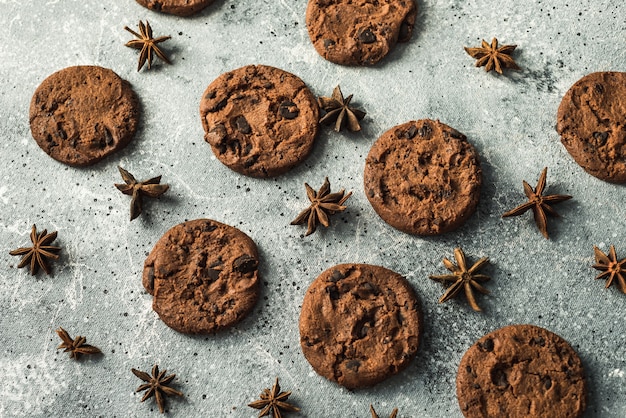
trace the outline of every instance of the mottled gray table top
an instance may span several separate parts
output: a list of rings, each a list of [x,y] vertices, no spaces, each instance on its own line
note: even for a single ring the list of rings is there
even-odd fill
[[[131,367],[148,371],[155,362],[178,376],[176,387],[186,395],[167,404],[172,416],[254,417],[255,411],[245,406],[277,377],[306,417],[368,417],[371,402],[383,417],[398,406],[400,417],[461,417],[455,394],[455,375],[461,355],[483,334],[510,323],[530,323],[545,327],[567,339],[582,357],[588,378],[588,417],[626,417],[625,295],[595,279],[593,244],[606,251],[614,243],[621,257],[626,257],[626,200],[624,187],[603,182],[586,174],[568,155],[554,129],[560,98],[575,81],[592,71],[626,70],[626,10],[619,0],[462,0],[419,0],[418,26],[410,43],[400,45],[379,65],[372,68],[344,68],[321,59],[310,43],[304,21],[306,0],[219,0],[196,17],[182,18],[154,13],[129,0],[0,0],[0,177],[0,308],[0,416],[154,416],[158,411],[151,400],[141,405]],[[301,301],[309,283],[326,268],[345,261],[379,264],[405,275],[419,294],[424,313],[424,334],[417,357],[404,372],[372,388],[351,392],[316,375],[301,353],[297,325]],[[247,179],[221,165],[204,141],[198,110],[200,96],[210,81],[225,71],[256,62],[276,66],[300,76],[316,95],[328,95],[338,83],[368,113],[360,133],[348,134],[322,129],[310,158],[279,179]],[[466,134],[480,154],[485,181],[477,213],[459,230],[439,237],[421,238],[396,231],[380,220],[363,194],[362,178],[365,156],[377,136],[394,125],[421,118],[436,118]],[[172,331],[159,320],[141,283],[142,262],[158,238],[174,224],[205,216],[240,228],[255,240],[261,252],[262,296],[253,313],[236,327],[215,336],[193,337]],[[50,159],[31,138],[28,121],[29,100],[41,81],[56,70],[79,63],[109,67],[131,83],[142,103],[142,122],[134,141],[126,149],[94,166],[78,170]],[[478,297],[484,313],[474,313],[462,298],[438,305],[443,288],[427,276],[444,273],[441,257],[451,257],[455,246],[462,246],[471,260],[488,255],[491,295]],[[335,187],[354,191],[346,212],[335,217],[333,227],[302,239],[305,228],[288,224],[306,204],[303,182],[318,188],[327,174]],[[540,236],[530,215],[504,220],[499,215],[523,201],[521,180],[534,184],[543,166],[549,166],[548,191],[575,196],[558,207],[562,218],[550,222],[551,240]],[[31,225],[58,231],[62,255],[51,276],[30,276],[7,252],[27,244]],[[129,199],[114,188],[119,164],[144,179],[161,173],[171,189],[162,199],[147,202],[145,216],[128,223]],[[123,46],[132,37],[122,27],[134,25],[148,18],[156,34],[173,36],[164,46],[174,65],[156,64],[151,71],[136,72],[137,51]],[[492,37],[519,46],[514,55],[522,70],[501,76],[478,69],[462,48]],[[54,331],[59,325],[100,347],[105,355],[76,362],[56,350],[59,341]]]

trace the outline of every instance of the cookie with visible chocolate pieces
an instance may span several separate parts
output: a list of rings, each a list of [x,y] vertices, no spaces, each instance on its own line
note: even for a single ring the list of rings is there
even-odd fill
[[[586,390],[583,366],[579,357],[569,344],[559,336],[545,329],[532,325],[510,325],[489,333],[478,340],[465,354],[460,363],[456,381],[458,402],[464,416],[468,418],[504,417],[513,418],[574,418],[582,416],[586,406]]]
[[[72,166],[85,166],[93,164],[126,146],[132,139],[136,131],[139,120],[139,107],[138,100],[129,83],[121,78],[111,70],[96,66],[74,66],[58,71],[47,77],[35,91],[30,104],[30,127],[33,138],[46,153],[56,160]]]
[[[310,39],[318,53],[327,60],[341,65],[374,65],[387,55],[397,42],[406,42],[411,38],[417,14],[417,7],[414,0],[380,0],[376,1],[366,0],[309,0],[306,13],[306,23]]]
[[[482,181],[482,173],[477,152],[464,135],[441,122],[425,119],[399,125],[383,133],[373,145],[366,159],[364,175],[364,184],[366,195],[373,208],[384,221],[395,228],[411,234],[422,235],[437,235],[456,229],[474,213],[479,200]]]
[[[255,177],[272,177],[284,173],[306,158],[312,149],[318,131],[319,109],[316,99],[301,79],[292,74],[277,68],[261,65],[249,65],[221,75],[208,86],[203,95],[200,106],[200,112],[205,135],[205,141],[209,143],[216,157],[224,164],[236,172]]]
[[[341,385],[351,389],[371,386],[403,370],[416,355],[421,331],[421,312],[417,298],[411,286],[406,279],[397,273],[382,267],[364,264],[341,264],[328,269],[313,281],[306,293],[302,306],[299,324],[301,347],[306,358],[317,373]]]
[[[577,163],[588,173],[602,180],[615,183],[626,183],[626,131],[623,126],[626,115],[626,72],[597,72],[586,75],[575,83],[564,96],[558,109],[556,130],[561,136],[561,142]]]
[[[255,244],[246,234],[235,228],[209,219],[198,219],[174,226],[161,237],[145,261],[142,280],[145,288],[153,297],[153,308],[166,325],[180,332],[197,334],[212,333],[228,327],[242,320],[253,308],[258,297],[259,280],[258,269],[258,252]]]
[[[184,17],[197,13],[213,3],[213,0],[135,0],[141,5],[152,10]]]

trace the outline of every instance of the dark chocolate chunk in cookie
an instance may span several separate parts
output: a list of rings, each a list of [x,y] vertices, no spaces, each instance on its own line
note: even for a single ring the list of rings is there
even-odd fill
[[[189,16],[202,10],[213,2],[213,0],[135,0],[141,5],[149,9],[160,12],[181,16]]]
[[[624,123],[626,119],[626,72],[597,72],[585,76],[574,84],[564,96],[558,109],[556,129],[561,136],[561,141],[577,163],[590,174],[602,180],[617,183],[626,183],[626,131]]]
[[[144,263],[143,284],[147,291],[153,295],[153,308],[168,326],[180,332],[189,333],[212,333],[237,323],[251,311],[257,301],[259,280],[258,271],[258,255],[256,245],[247,235],[235,228],[218,222],[206,219],[199,219],[180,224],[167,231],[158,241]]]
[[[318,53],[326,59],[337,64],[350,65],[371,65],[375,64],[388,54],[397,42],[407,42],[411,37],[417,13],[417,7],[414,0],[309,0],[306,15],[306,22],[310,38]]]
[[[257,177],[271,177],[284,173],[304,159],[310,152],[318,131],[319,109],[315,98],[302,80],[292,74],[276,68],[262,65],[251,65],[222,74],[208,86],[203,95],[200,106],[200,112],[206,140],[219,160],[233,170],[246,175]]]
[[[420,120],[406,123],[395,127],[382,134],[372,147],[367,157],[364,175],[364,184],[367,197],[374,209],[386,223],[404,232],[420,235],[437,235],[456,229],[473,214],[479,200],[482,176],[478,155],[465,136],[454,129],[438,121],[428,120]]]
[[[364,264],[341,264],[328,269],[312,282],[304,298],[299,322],[301,347],[305,356],[317,373],[348,388],[358,388],[371,386],[397,373],[406,367],[416,354],[421,332],[421,313],[417,298],[411,286],[401,275],[382,267]]]
[[[568,343],[559,336],[542,328],[531,325],[510,325],[492,332],[479,339],[465,354],[460,363],[457,376],[457,394],[459,405],[464,416],[470,418],[504,417],[513,418],[574,418],[582,416],[586,406],[586,391],[583,367],[580,358]]]
[[[129,83],[122,79],[111,70],[95,66],[75,66],[58,71],[46,78],[36,90],[30,103],[30,125],[32,136],[40,147],[53,158],[63,163],[74,166],[86,166],[96,163],[108,155],[126,146],[134,136],[139,120],[138,100]]]

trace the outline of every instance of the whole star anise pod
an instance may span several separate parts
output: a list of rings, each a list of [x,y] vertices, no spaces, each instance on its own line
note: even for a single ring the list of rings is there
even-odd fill
[[[260,395],[260,399],[247,405],[250,407],[260,410],[258,417],[269,416],[271,415],[274,418],[282,418],[281,410],[289,412],[297,412],[301,409],[287,402],[291,392],[282,392],[277,378],[271,390],[267,388],[263,390]]]
[[[138,217],[142,211],[142,200],[143,196],[154,198],[162,195],[169,189],[169,185],[165,184],[160,184],[161,176],[158,176],[138,183],[132,174],[121,167],[118,166],[119,171],[126,184],[115,184],[115,187],[124,194],[133,196],[132,197],[130,208],[130,219],[131,221]]]
[[[89,355],[102,353],[100,349],[92,345],[86,344],[86,338],[83,336],[78,336],[73,339],[70,336],[63,328],[59,327],[56,332],[63,342],[56,349],[64,349],[63,353],[64,352],[69,352],[70,358],[78,359],[81,354],[85,354]]]
[[[549,237],[547,229],[547,218],[546,213],[554,217],[559,217],[558,213],[549,205],[556,204],[572,198],[572,196],[566,195],[543,195],[546,184],[547,170],[545,166],[540,176],[537,184],[534,189],[525,181],[523,181],[524,192],[529,200],[513,209],[503,214],[502,217],[518,216],[529,210],[533,210],[534,219],[538,228],[544,237],[548,239]]]
[[[374,409],[372,405],[370,405],[370,410],[372,417],[373,418],[379,418],[379,417]],[[389,417],[390,418],[396,418],[398,412],[398,408],[394,408],[394,409]]]
[[[335,123],[334,130],[338,133],[346,124],[349,131],[353,132],[360,131],[361,127],[359,123],[365,116],[366,112],[350,106],[353,94],[344,99],[340,86],[336,86],[331,97],[318,97],[319,107],[327,113],[320,119],[320,124],[326,124]]]
[[[158,44],[167,40],[171,39],[171,36],[163,36],[156,38],[153,37],[152,28],[147,20],[145,25],[140,19],[139,26],[140,34],[126,26],[123,28],[138,38],[139,39],[134,39],[126,43],[125,46],[141,50],[138,65],[137,71],[141,70],[147,60],[148,69],[151,69],[151,66],[154,53],[155,54],[166,63],[171,64],[170,60],[166,56],[157,45]]]
[[[324,182],[318,192],[315,192],[306,182],[305,185],[307,196],[311,203],[309,207],[302,211],[291,223],[291,225],[299,225],[307,222],[308,228],[305,234],[307,236],[315,232],[317,227],[318,223],[326,227],[330,226],[329,215],[344,211],[347,207],[342,204],[352,195],[352,191],[344,196],[345,190],[343,189],[335,193],[330,193],[330,184],[327,176]]]
[[[519,70],[520,68],[510,55],[515,49],[517,45],[505,45],[498,47],[498,42],[496,38],[493,38],[490,46],[485,40],[482,40],[481,47],[473,47],[475,48],[464,47],[465,51],[471,56],[478,60],[475,64],[476,67],[485,66],[485,71],[488,72],[493,69],[500,74],[502,74],[502,68],[507,68]]]
[[[159,371],[158,365],[154,365],[151,372],[152,376],[142,371],[131,369],[132,373],[146,383],[139,386],[136,390],[136,392],[146,391],[141,400],[142,403],[147,399],[154,396],[158,407],[161,413],[164,413],[165,399],[168,396],[184,396],[182,392],[176,390],[168,386],[175,378],[175,373],[166,377],[167,370]]]
[[[613,244],[612,246],[611,244],[608,255],[602,252],[598,247],[594,246],[594,250],[596,262],[592,267],[597,270],[601,271],[601,273],[597,275],[596,279],[608,278],[605,285],[605,288],[609,288],[617,277],[617,282],[616,286],[624,293],[626,294],[626,280],[624,275],[626,274],[626,258],[617,261],[616,251]]]
[[[445,283],[452,283],[441,297],[438,303],[443,303],[454,297],[463,289],[466,297],[473,310],[478,311],[482,311],[476,302],[473,292],[474,289],[484,294],[490,294],[489,290],[483,287],[480,283],[489,281],[491,277],[481,274],[477,274],[477,271],[484,267],[488,262],[488,257],[481,258],[468,269],[465,255],[461,248],[455,248],[454,253],[457,265],[454,264],[446,258],[443,259],[443,263],[448,270],[452,272],[452,274],[430,276],[430,279]]]
[[[34,224],[31,231],[30,239],[33,244],[33,247],[21,247],[15,250],[10,251],[10,255],[23,257],[17,267],[22,268],[29,264],[31,275],[35,275],[40,267],[49,275],[51,271],[46,259],[59,260],[59,254],[55,254],[62,249],[59,247],[49,245],[57,238],[57,231],[48,234],[45,229],[39,234]]]

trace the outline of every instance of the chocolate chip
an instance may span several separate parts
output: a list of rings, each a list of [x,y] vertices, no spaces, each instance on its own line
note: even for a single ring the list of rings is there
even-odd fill
[[[336,282],[344,278],[345,278],[345,276],[341,271],[337,270],[333,270],[331,274],[330,281],[332,282]]]
[[[358,35],[358,40],[363,43],[366,44],[370,44],[375,42],[376,41],[376,37],[372,31],[368,28],[364,30]]]
[[[154,287],[154,269],[152,266],[147,268],[147,276],[148,286],[147,286],[149,289],[153,289]]]
[[[493,351],[494,347],[494,343],[492,339],[490,337],[483,342],[478,345],[484,350],[488,352],[489,352]]]
[[[324,48],[327,48],[336,44],[336,42],[330,39],[324,39],[323,42]]]
[[[331,300],[337,300],[341,297],[340,296],[337,286],[333,285],[332,286],[328,286],[326,289],[327,293],[328,293]]]
[[[432,134],[432,129],[430,125],[426,123],[424,123],[424,125],[422,127],[417,130],[417,134],[422,137],[426,138],[430,138],[430,137]]]
[[[223,99],[210,109],[207,111],[212,112],[217,112],[223,109],[226,105],[228,100],[226,99],[228,98],[225,98]]]
[[[105,132],[106,144],[110,146],[114,144],[115,141],[114,140],[113,136],[107,127],[104,128]]]
[[[595,132],[594,131],[593,136],[595,140],[595,144],[597,147],[605,145],[607,141],[608,137],[608,132]]]
[[[450,128],[449,136],[450,136],[457,139],[465,139],[465,136],[458,131],[452,128]]]
[[[359,338],[365,338],[370,328],[370,325],[368,324],[364,324],[360,329],[357,334]]]
[[[600,84],[595,84],[594,89],[595,87],[596,92],[602,94],[604,91],[604,86]]]
[[[218,228],[217,227],[217,226],[211,223],[205,223],[202,228],[202,231],[205,232],[210,232]]]
[[[251,132],[251,128],[245,117],[242,115],[238,116],[234,119],[234,124],[237,130],[242,133],[245,134],[250,134]]]
[[[67,134],[60,123],[58,123],[57,126],[57,136],[64,140],[67,139]]]
[[[284,101],[280,104],[279,109],[279,113],[283,118],[288,119],[294,119],[298,116],[299,112],[299,110],[295,103],[294,103],[290,101]]]
[[[347,368],[356,372],[359,368],[361,364],[362,363],[358,360],[354,359],[353,360],[349,360],[346,364],[346,366]]]
[[[472,370],[471,366],[466,366],[466,371],[467,373],[471,373],[472,371]]]
[[[215,98],[216,96],[216,91],[211,91],[205,95],[205,99],[210,100]]]
[[[548,390],[552,387],[552,381],[550,377],[548,376],[543,376],[541,380],[545,389]]]
[[[501,388],[505,388],[509,386],[508,377],[505,370],[502,368],[497,366],[492,369],[490,374],[492,383],[497,386]]]
[[[401,139],[413,139],[417,133],[418,131],[417,127],[413,125],[411,125],[408,129],[398,132],[396,132],[396,136]]]
[[[234,260],[233,265],[233,270],[237,271],[244,274],[252,272],[256,270],[258,265],[258,261],[254,258],[249,255],[245,254],[240,256]]]
[[[539,336],[540,337],[535,337],[531,340],[530,341],[529,345],[540,345],[538,346],[544,347],[545,345],[545,341],[543,337]]]
[[[207,276],[213,281],[217,280],[219,276],[220,272],[221,271],[212,268],[208,268],[210,269],[207,269]]]
[[[243,162],[243,166],[246,168],[248,168],[255,164],[258,161],[259,155],[253,155],[248,158]]]
[[[401,24],[399,31],[398,42],[407,42],[411,37],[412,31],[412,27],[414,27],[405,20]]]

